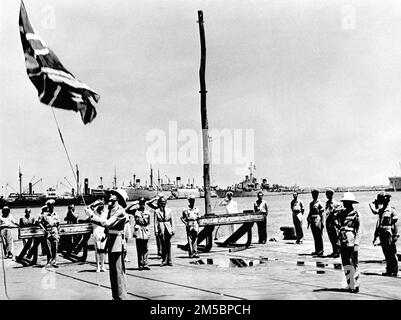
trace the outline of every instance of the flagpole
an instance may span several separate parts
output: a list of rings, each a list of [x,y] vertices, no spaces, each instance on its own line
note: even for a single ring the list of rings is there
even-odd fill
[[[200,36],[201,52],[201,58],[199,74],[200,80],[201,116],[202,135],[203,147],[203,179],[204,183],[205,205],[205,215],[211,214],[211,204],[210,181],[210,174],[209,151],[209,146],[208,123],[206,101],[206,93],[207,93],[205,80],[206,58],[206,51],[205,38],[203,17],[203,13],[200,9],[198,12],[198,19]]]
[[[203,178],[204,186],[205,208],[205,217],[212,214],[211,204],[210,181],[209,145],[208,123],[206,101],[206,92],[207,94],[205,77],[206,61],[206,51],[204,27],[203,17],[203,13],[200,9],[198,12],[198,20],[200,37],[201,53],[200,67],[199,71],[200,85],[200,99],[201,121],[202,132],[203,152]],[[207,252],[211,250],[213,243],[213,234],[214,226],[207,226],[199,233],[198,240],[198,244],[205,239],[206,243],[204,250]]]

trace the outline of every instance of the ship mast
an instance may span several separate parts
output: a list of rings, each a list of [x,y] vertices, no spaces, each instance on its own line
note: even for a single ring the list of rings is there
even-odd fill
[[[153,169],[151,164],[150,167],[150,186],[153,187]]]
[[[211,214],[211,205],[210,182],[210,175],[209,152],[209,144],[208,123],[206,103],[206,92],[207,94],[205,79],[206,57],[206,51],[205,38],[203,17],[203,13],[200,9],[198,12],[198,20],[200,36],[201,54],[200,67],[199,71],[200,83],[200,98],[201,120],[202,133],[203,151],[203,176],[205,199],[205,215]]]
[[[77,196],[80,196],[80,192],[79,179],[79,173],[78,164],[76,164],[76,171],[77,183],[76,181],[77,185]]]
[[[117,181],[116,170],[116,166],[114,172],[114,177],[113,182],[114,180],[113,185],[114,183],[114,189],[117,189]]]
[[[22,173],[19,165],[19,193],[21,197],[22,195]]]

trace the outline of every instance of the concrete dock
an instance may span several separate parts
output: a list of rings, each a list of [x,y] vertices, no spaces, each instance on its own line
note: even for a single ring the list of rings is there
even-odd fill
[[[401,299],[401,278],[385,277],[380,275],[385,269],[381,247],[361,247],[360,255],[361,289],[357,295],[339,290],[345,287],[345,280],[340,259],[311,257],[310,253],[313,249],[313,243],[310,239],[297,246],[294,241],[286,240],[270,241],[265,244],[252,243],[251,247],[246,250],[236,251],[214,245],[210,253],[201,253],[199,259],[190,259],[186,252],[176,247],[181,241],[174,242],[172,248],[174,266],[159,267],[161,260],[157,259],[154,238],[149,242],[151,271],[139,271],[137,267],[135,241],[131,240],[128,245],[128,256],[131,261],[127,263],[128,298],[135,300],[162,300],[169,299],[186,300],[190,299],[199,300],[209,299],[213,300],[230,299],[236,300],[299,299],[308,300],[331,299],[382,299],[386,300]],[[80,299],[111,299],[109,277],[107,272],[96,273],[94,250],[90,251],[86,263],[73,263],[59,256],[59,268],[44,268],[46,260],[44,256],[39,257],[37,266],[24,267],[9,259],[1,260],[5,268],[1,270],[0,283],[5,283],[4,290],[0,290],[0,299],[58,299],[63,300]],[[17,240],[15,252],[19,252],[21,243]],[[325,243],[326,252],[330,252],[329,244]]]

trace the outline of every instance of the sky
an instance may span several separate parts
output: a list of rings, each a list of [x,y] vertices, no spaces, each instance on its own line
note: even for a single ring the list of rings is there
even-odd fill
[[[200,48],[197,10],[203,10],[204,15],[207,53],[206,78],[209,128],[243,133],[241,142],[245,149],[245,132],[252,129],[253,139],[250,157],[247,161],[212,164],[212,183],[225,186],[241,181],[249,159],[256,164],[256,178],[267,178],[270,183],[311,187],[373,185],[388,184],[388,176],[401,174],[399,164],[401,157],[401,3],[395,0],[383,1],[298,0],[274,1],[207,1],[149,0],[134,1],[66,0],[24,0],[28,15],[36,31],[56,54],[67,69],[101,95],[97,118],[87,126],[83,124],[78,113],[59,109],[55,111],[72,162],[79,165],[81,177],[87,177],[92,187],[98,186],[101,175],[105,185],[110,187],[116,169],[118,183],[127,185],[134,174],[143,181],[148,180],[149,166],[159,170],[164,179],[180,176],[185,183],[189,177],[201,186],[202,172],[199,87]],[[58,134],[50,107],[39,103],[36,90],[27,77],[18,26],[19,1],[0,1],[0,8],[0,164],[0,185],[18,187],[18,165],[22,168],[24,184],[42,178],[37,187],[39,191],[67,178],[73,184],[74,179]],[[168,133],[172,123],[183,135],[187,129],[198,134],[198,160],[188,164],[168,160],[174,152],[174,137]],[[156,163],[148,157],[153,142],[148,139],[155,132],[164,132],[167,145],[165,163]],[[176,148],[180,149],[185,142],[176,140]],[[233,148],[241,143],[234,139]]]

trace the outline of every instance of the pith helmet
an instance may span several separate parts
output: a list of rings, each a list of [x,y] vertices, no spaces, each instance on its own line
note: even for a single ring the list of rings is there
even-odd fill
[[[345,192],[343,198],[339,201],[344,202],[359,203],[355,198],[354,194],[351,192]]]
[[[116,196],[118,203],[124,208],[127,206],[128,196],[125,190],[121,189],[113,189],[108,191],[110,195],[112,195]]]
[[[2,213],[4,214],[8,214],[10,212],[10,208],[8,206],[4,206],[2,209]]]

